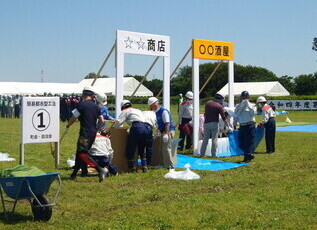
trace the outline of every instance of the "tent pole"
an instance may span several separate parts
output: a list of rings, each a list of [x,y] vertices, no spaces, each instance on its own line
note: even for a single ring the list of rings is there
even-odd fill
[[[158,60],[160,56],[157,56],[152,64],[144,76],[141,80],[140,82],[132,94],[131,97],[133,97],[138,90],[139,88],[142,84],[152,69]]]
[[[211,79],[218,69],[222,63],[222,61],[220,61],[216,67],[210,75],[204,84],[201,88],[199,92],[200,94],[202,92]]]
[[[115,47],[115,43],[114,43],[110,51],[104,61],[99,70],[95,76],[95,77],[91,85],[92,86],[94,85],[97,79],[97,78],[100,74],[105,65],[110,57]]]
[[[175,73],[186,57],[191,50],[192,46],[191,45],[183,57],[175,68],[170,76],[170,79],[172,79],[172,78]],[[156,97],[158,97],[162,94],[163,90],[163,87],[159,92]]]

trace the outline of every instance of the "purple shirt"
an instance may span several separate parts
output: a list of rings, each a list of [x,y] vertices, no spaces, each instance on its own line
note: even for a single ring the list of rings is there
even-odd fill
[[[212,100],[208,100],[205,106],[205,114],[204,112],[205,119],[205,123],[214,122],[219,122],[219,114],[220,114],[223,120],[227,120],[226,119],[224,111],[223,106],[217,102]]]

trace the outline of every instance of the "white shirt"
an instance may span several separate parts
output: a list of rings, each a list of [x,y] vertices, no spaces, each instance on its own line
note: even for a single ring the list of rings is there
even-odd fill
[[[154,111],[143,111],[143,114],[145,118],[145,122],[149,124],[154,128],[157,128],[157,122],[156,115]]]
[[[108,137],[101,135],[98,132],[95,139],[95,140],[90,150],[89,149],[89,154],[93,156],[105,156],[111,159],[113,158],[113,152],[114,152],[112,148],[110,139]]]
[[[179,106],[179,124],[181,124],[182,118],[192,119],[193,113],[193,104],[189,101],[184,101],[186,102],[182,102]]]
[[[132,123],[137,121],[141,122],[145,122],[145,118],[141,110],[130,107],[130,108],[125,109],[123,110],[118,118],[118,119],[115,120],[114,128],[120,127],[124,122],[127,122],[128,125],[132,125]]]
[[[262,108],[262,115],[263,121],[262,119],[262,124],[265,124],[270,118],[275,117],[276,117],[276,114],[272,108],[272,107],[267,104],[265,104]]]
[[[255,122],[255,117],[257,110],[255,104],[251,103],[247,100],[243,100],[240,104],[237,105],[235,109],[235,113],[238,118],[240,124],[251,122]]]

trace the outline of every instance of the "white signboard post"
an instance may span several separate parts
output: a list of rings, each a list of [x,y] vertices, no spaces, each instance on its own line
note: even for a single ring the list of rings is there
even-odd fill
[[[57,169],[59,165],[59,116],[60,112],[59,97],[23,97],[22,102],[22,126],[21,139],[20,160],[20,164],[24,165],[24,144],[35,143],[39,143],[54,142],[55,148],[55,165]]]
[[[169,109],[170,105],[170,37],[168,36],[140,33],[125,31],[117,30],[116,51],[116,117],[118,117],[121,111],[120,104],[123,99],[123,87],[124,65],[124,53],[132,54],[136,54],[156,56],[162,56],[164,59],[163,70],[163,104],[165,108]]]
[[[194,97],[193,104],[194,109],[193,114],[193,119],[194,123],[193,128],[193,146],[194,154],[197,155],[199,154],[198,149],[198,143],[199,139],[198,135],[199,131],[199,59],[215,60],[219,60],[228,61],[228,71],[229,103],[229,107],[234,107],[234,92],[233,88],[234,84],[234,44],[230,42],[214,41],[209,40],[193,39],[192,42],[192,80]]]

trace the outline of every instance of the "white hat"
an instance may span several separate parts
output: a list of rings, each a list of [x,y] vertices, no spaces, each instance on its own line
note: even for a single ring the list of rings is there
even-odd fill
[[[123,106],[127,104],[131,104],[132,103],[128,100],[123,100],[121,103],[121,110]]]
[[[92,86],[85,86],[83,89],[83,94],[90,95],[94,95],[95,90],[94,89]]]
[[[257,103],[266,102],[266,101],[265,97],[261,96],[257,98]]]
[[[188,91],[185,95],[185,97],[189,99],[193,99],[193,95],[194,97],[193,93],[194,92]]]
[[[149,106],[159,101],[158,100],[156,97],[151,97],[149,98],[147,104],[148,102],[148,106]]]

